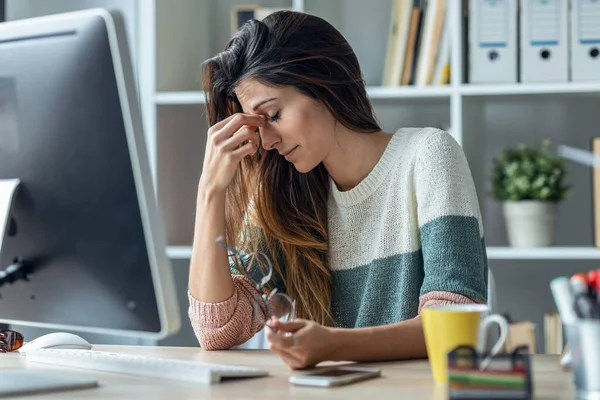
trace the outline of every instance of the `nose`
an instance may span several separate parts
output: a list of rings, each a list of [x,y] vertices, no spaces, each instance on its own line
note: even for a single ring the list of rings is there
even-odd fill
[[[259,132],[261,137],[261,141],[262,147],[266,150],[270,150],[274,149],[276,145],[280,142],[280,137],[278,133],[271,127],[266,126],[259,128]]]

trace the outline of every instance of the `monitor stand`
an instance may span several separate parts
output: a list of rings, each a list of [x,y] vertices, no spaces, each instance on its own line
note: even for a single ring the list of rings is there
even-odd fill
[[[12,208],[17,190],[20,184],[20,179],[0,179],[0,253],[2,250],[2,244],[5,237],[8,233],[10,222]]]
[[[18,179],[10,180],[0,179],[0,252],[1,252],[3,240],[8,229],[9,225],[9,217],[17,188],[20,182]],[[0,329],[9,329],[8,325],[0,324]],[[0,0],[0,6],[2,6],[2,0]]]
[[[16,179],[6,180],[8,179],[0,179],[0,255],[2,254],[3,244],[4,240],[10,235],[15,235],[14,228],[11,229],[12,223],[12,219],[11,215],[16,195],[17,190],[20,184],[20,180]],[[30,266],[20,259],[15,259],[10,261],[10,265],[0,265],[0,287],[7,283],[11,283],[21,279],[28,280],[29,268]]]

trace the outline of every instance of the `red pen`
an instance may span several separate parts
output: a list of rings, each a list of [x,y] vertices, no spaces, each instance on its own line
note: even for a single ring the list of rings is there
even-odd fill
[[[590,270],[587,275],[588,283],[589,290],[591,295],[594,299],[596,299],[599,291],[600,285],[600,278],[599,271],[597,270]]]
[[[595,271],[591,271],[594,278],[593,282],[589,282],[592,288],[593,299],[595,300],[597,309],[599,309],[600,311],[600,269],[596,269]]]

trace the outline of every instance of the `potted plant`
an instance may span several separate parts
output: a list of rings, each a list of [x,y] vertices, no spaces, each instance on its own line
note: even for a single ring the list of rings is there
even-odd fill
[[[566,175],[565,161],[560,157],[553,155],[549,150],[550,141],[544,140],[539,147],[529,146],[522,144],[512,148],[505,148],[498,157],[494,158],[493,163],[492,181],[494,197],[503,203],[503,213],[506,224],[509,244],[514,247],[537,247],[548,246],[554,244],[555,219],[559,202],[566,198],[570,191],[570,186],[563,183]]]

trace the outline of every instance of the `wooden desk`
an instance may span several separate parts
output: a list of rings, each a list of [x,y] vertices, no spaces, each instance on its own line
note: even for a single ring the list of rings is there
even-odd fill
[[[278,357],[267,351],[237,350],[214,352],[204,352],[197,348],[119,346],[93,346],[98,350],[217,363],[255,366],[270,370],[270,377],[231,381],[216,385],[208,386],[105,373],[97,371],[81,370],[42,364],[26,363],[25,358],[17,353],[0,354],[0,370],[10,368],[32,368],[59,371],[95,377],[100,383],[98,388],[23,397],[28,400],[39,399],[165,399],[169,400],[182,399],[289,399],[327,398],[336,399],[400,399],[439,400],[448,398],[444,388],[434,385],[428,363],[423,361],[394,362],[366,364],[383,368],[381,378],[335,388],[313,388],[293,386],[286,381],[292,372]],[[571,384],[571,374],[560,370],[558,356],[534,356],[534,374],[535,398],[552,399],[575,399]]]

